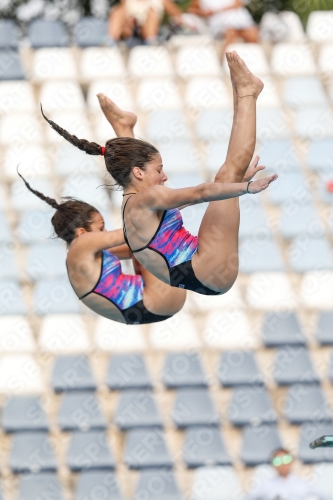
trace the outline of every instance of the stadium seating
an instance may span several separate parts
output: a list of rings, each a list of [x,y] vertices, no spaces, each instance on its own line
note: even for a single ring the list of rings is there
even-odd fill
[[[299,17],[291,11],[278,14],[287,34],[283,42],[232,45],[266,85],[257,101],[257,143],[255,152],[266,169],[259,176],[277,172],[279,178],[264,194],[240,196],[240,274],[230,291],[218,296],[205,296],[188,292],[184,310],[167,321],[151,325],[127,326],[98,316],[79,301],[66,276],[66,243],[54,240],[53,209],[29,191],[17,174],[17,167],[33,188],[59,201],[61,196],[72,196],[91,203],[101,211],[108,229],[121,227],[121,192],[109,188],[113,181],[105,171],[104,158],[84,153],[67,142],[41,118],[40,101],[46,116],[80,138],[103,145],[116,135],[100,109],[97,93],[105,93],[122,108],[138,114],[135,136],[152,142],[160,150],[169,188],[183,188],[211,181],[226,158],[233,113],[232,91],[226,61],[221,61],[221,42],[208,36],[173,35],[168,42],[154,46],[107,46],[107,19],[88,16],[76,22],[72,11],[58,21],[50,10],[45,17],[26,22],[0,19],[0,134],[2,181],[0,188],[0,404],[2,443],[0,500],[109,500],[241,500],[252,485],[272,476],[271,451],[283,444],[297,458],[296,470],[331,497],[333,452],[330,448],[309,449],[309,443],[323,434],[332,434],[333,333],[332,258],[333,213],[332,172],[333,35],[332,12],[311,12],[305,34]],[[185,228],[197,236],[208,203],[186,207],[182,212]],[[132,273],[131,262],[123,262],[123,270]]]

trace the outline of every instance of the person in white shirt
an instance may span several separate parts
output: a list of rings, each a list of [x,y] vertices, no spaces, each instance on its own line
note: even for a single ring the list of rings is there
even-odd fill
[[[271,463],[274,469],[274,472],[271,478],[262,481],[253,488],[245,498],[245,500],[316,500],[322,497],[310,481],[306,481],[291,472],[293,458],[287,450],[282,448],[275,450],[272,454],[272,458]]]
[[[225,42],[225,47],[233,42],[238,37],[249,43],[258,43],[258,28],[255,24],[249,12],[244,6],[244,0],[192,0],[189,7],[188,12],[196,15],[205,19],[211,32],[214,37],[223,37]]]

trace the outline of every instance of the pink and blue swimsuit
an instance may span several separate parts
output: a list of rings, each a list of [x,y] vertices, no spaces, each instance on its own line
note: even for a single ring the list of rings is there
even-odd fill
[[[164,320],[171,316],[165,316],[154,314],[147,310],[143,303],[143,296],[144,282],[142,276],[138,275],[131,275],[123,274],[120,262],[118,258],[107,250],[103,250],[102,253],[101,271],[99,279],[93,290],[79,297],[80,300],[92,293],[99,295],[107,299],[119,309],[123,316],[127,324],[133,325],[136,324],[145,324],[157,322]]]
[[[219,295],[219,292],[214,291],[201,283],[196,277],[194,273],[191,261],[194,254],[196,253],[198,245],[198,238],[187,231],[183,225],[183,220],[180,211],[176,208],[164,211],[159,225],[153,237],[147,245],[135,250],[132,249],[129,243],[126,231],[124,219],[124,214],[126,206],[130,197],[129,197],[124,205],[123,214],[124,236],[126,242],[133,253],[139,252],[147,248],[156,252],[163,257],[169,269],[170,281],[170,286],[191,290],[204,295]]]

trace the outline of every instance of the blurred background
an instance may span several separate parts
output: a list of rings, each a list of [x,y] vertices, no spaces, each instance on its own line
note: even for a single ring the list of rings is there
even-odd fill
[[[270,453],[281,446],[291,453],[294,474],[313,487],[318,498],[333,498],[333,452],[328,449],[309,450],[308,443],[326,432],[333,434],[333,210],[333,13],[331,0],[225,2],[144,3],[158,15],[154,30],[147,29],[147,10],[134,6],[122,25],[117,15],[129,6],[124,2],[117,5],[104,0],[16,1],[0,0],[0,404],[0,447],[1,495],[4,500],[237,500],[259,487],[255,499],[285,498],[260,492],[260,487],[274,476]],[[50,197],[75,196],[96,206],[105,217],[107,229],[120,228],[121,192],[113,190],[101,157],[88,156],[69,145],[40,117],[40,102],[47,116],[76,136],[103,144],[115,134],[99,109],[96,93],[104,92],[123,108],[138,113],[137,136],[153,142],[160,149],[170,186],[182,187],[212,179],[225,157],[232,119],[232,93],[224,53],[226,47],[237,50],[252,70],[266,85],[258,100],[257,127],[257,152],[266,171],[279,173],[279,180],[261,195],[241,197],[240,274],[232,290],[223,296],[205,297],[190,293],[183,311],[164,323],[144,326],[124,326],[94,315],[77,300],[66,278],[64,243],[54,239],[50,221],[53,211],[26,189],[16,172],[16,166],[32,185]],[[205,206],[186,208],[184,226],[196,234]],[[287,495],[288,499],[310,497],[297,489]],[[123,269],[132,272],[127,262]]]

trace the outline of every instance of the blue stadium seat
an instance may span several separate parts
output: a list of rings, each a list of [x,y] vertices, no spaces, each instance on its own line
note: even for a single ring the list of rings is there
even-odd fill
[[[332,167],[333,163],[333,143],[332,139],[322,139],[324,140],[311,141],[309,143],[307,159],[308,167],[313,171],[318,171],[327,170]]]
[[[90,391],[95,390],[97,386],[93,375],[88,357],[81,355],[76,356],[64,356],[56,358],[51,377],[51,386],[55,392],[72,391],[79,391],[77,390]]]
[[[263,238],[257,237],[249,238],[241,242],[239,252],[240,271],[246,274],[257,272],[276,271],[284,271],[284,265],[279,248],[274,239],[273,239],[268,235],[263,234]]]
[[[28,29],[28,37],[32,47],[35,49],[46,47],[67,47],[69,44],[69,38],[68,34],[64,25],[61,21],[57,20],[53,21],[41,19],[36,19],[29,24]]]
[[[185,428],[190,426],[211,425],[218,425],[220,421],[219,415],[214,406],[213,401],[208,390],[205,388],[179,388],[176,392],[176,396],[171,416],[174,423],[178,428]]]
[[[117,480],[114,473],[109,471],[84,471],[79,474],[75,489],[74,500],[80,500],[107,499],[109,498],[113,500],[124,500],[124,499],[120,492]]]
[[[332,384],[333,382],[333,351],[332,349],[330,356],[328,371],[328,377]]]
[[[129,390],[121,393],[117,409],[115,413],[114,420],[115,424],[122,430],[126,430],[134,428],[151,427],[162,427],[163,425],[162,418],[156,404],[153,393],[148,390]]]
[[[240,457],[244,464],[251,467],[265,463],[269,463],[271,458],[272,451],[283,446],[276,426],[266,425],[250,427],[250,426],[243,428],[242,439],[242,443]]]
[[[18,490],[17,500],[35,500],[43,498],[49,498],[53,500],[65,500],[65,498],[63,490],[57,475],[53,473],[39,473],[37,474],[29,474],[21,476],[20,479]]]
[[[66,393],[62,396],[61,404],[58,416],[58,426],[63,432],[77,430],[82,431],[104,429],[107,427],[107,421],[101,411],[99,403],[95,394],[87,391],[81,391],[77,393],[74,392]]]
[[[262,335],[262,341],[266,347],[277,347],[285,345],[306,345],[306,340],[297,316],[295,312],[286,311],[282,313],[270,312],[265,315],[263,320]]]
[[[317,342],[321,345],[333,345],[333,311],[323,311],[319,313],[319,314],[316,326],[316,334],[315,332]]]
[[[27,255],[26,271],[28,276],[31,281],[36,281],[44,279],[49,279],[51,280],[56,278],[67,277],[66,260],[66,249],[63,243],[64,242],[53,241],[49,242],[40,242],[30,246]]]
[[[35,396],[17,396],[9,398],[5,403],[2,412],[2,427],[5,433],[28,431],[48,431],[49,427],[49,423],[42,405],[40,398]]]
[[[172,143],[175,141],[189,140],[191,137],[189,125],[183,112],[178,110],[158,110],[147,117],[146,134],[149,141],[154,142],[161,142],[167,145]]]
[[[270,202],[275,205],[280,205],[284,203],[289,203],[296,202],[306,204],[312,200],[311,193],[307,182],[301,171],[292,171],[290,172],[280,174],[278,180],[272,184],[267,192],[267,195]]]
[[[298,458],[304,463],[308,463],[333,462],[333,448],[322,448],[310,449],[309,444],[314,440],[324,435],[333,435],[333,425],[315,422],[316,423],[307,423],[303,424],[300,428],[298,454]]]
[[[162,383],[169,389],[179,388],[180,387],[207,387],[207,378],[203,370],[202,364],[199,356],[197,353],[187,352],[181,353],[171,353],[166,356],[161,378]]]
[[[302,234],[306,234],[310,237],[319,237],[325,235],[325,227],[313,205],[313,204],[288,203],[282,207],[280,218],[280,232],[283,237],[287,239],[292,239]]]
[[[107,21],[103,19],[94,17],[87,16],[80,19],[76,25],[74,29],[74,40],[77,45],[83,48],[103,45],[105,41],[107,34]]]
[[[135,489],[133,500],[156,500],[184,500],[184,498],[181,494],[174,475],[174,471],[165,469],[165,470],[148,469],[142,471]]]
[[[198,138],[204,141],[225,141],[229,139],[231,127],[232,127],[232,113],[230,110],[214,109],[208,109],[202,111],[197,120],[196,125],[196,131]]]
[[[263,142],[281,138],[285,139],[289,136],[289,132],[285,117],[281,110],[272,108],[273,109],[260,109],[260,107],[257,111],[257,137],[259,141]]]
[[[303,273],[315,270],[319,271],[322,270],[333,270],[333,258],[331,246],[327,238],[310,238],[302,235],[294,239],[289,250],[289,260],[291,269],[296,272]]]
[[[43,279],[37,282],[34,291],[34,309],[37,315],[43,316],[48,314],[69,313],[80,313],[80,302],[74,292],[67,278],[58,278],[56,279]]]
[[[267,239],[271,235],[271,231],[269,227],[265,212],[261,204],[255,204],[249,209],[243,208],[242,202],[240,206],[241,210],[239,234],[240,239],[250,238],[254,235],[265,235]]]
[[[217,375],[220,383],[223,387],[229,387],[251,385],[249,386],[259,385],[263,385],[264,381],[253,352],[238,350],[236,351],[228,351],[221,354],[219,362]]]
[[[0,283],[0,315],[12,314],[21,315],[26,315],[26,308],[23,297],[21,288],[18,282],[14,280],[2,280]]]
[[[140,388],[145,389],[152,388],[152,381],[147,369],[144,357],[140,354],[118,354],[111,357],[108,368],[106,378],[106,383],[111,390],[135,389]]]
[[[228,147],[228,141],[210,141],[207,146],[207,154],[205,162],[205,166],[208,171],[215,174],[224,162],[226,158]]]
[[[280,139],[276,140],[266,141],[260,148],[259,153],[261,165],[265,165],[269,170],[278,173],[284,173],[298,170],[300,166],[298,158],[296,154],[295,149],[290,139]]]
[[[320,140],[324,138],[333,137],[333,117],[329,107],[325,106],[319,106],[307,108],[298,112],[295,121],[295,132],[298,137],[304,139]]]
[[[50,213],[48,212],[37,210],[29,210],[21,214],[17,231],[17,235],[21,243],[26,244],[30,244],[38,242],[45,241],[51,237],[54,233],[53,227],[51,223],[51,219],[53,212]]]
[[[20,56],[18,52],[14,50],[7,50],[0,49],[0,81],[5,80],[25,80],[25,75],[21,61]]]
[[[18,49],[19,41],[19,31],[18,26],[14,20],[10,19],[4,19],[3,17],[0,21],[0,49]]]
[[[273,424],[277,423],[277,414],[271,403],[269,395],[266,388],[258,386],[252,387],[245,386],[243,387],[237,387],[233,389],[232,396],[228,409],[228,419],[233,425],[238,426],[252,425]]]
[[[290,424],[294,424],[299,425],[306,422],[332,422],[332,412],[325,398],[322,390],[318,385],[300,384],[296,384],[291,386],[288,390],[285,402],[284,416]]]
[[[321,106],[329,104],[321,81],[316,76],[299,76],[297,77],[288,78],[284,81],[283,98],[284,104],[289,107],[296,110],[303,109],[309,106]]]
[[[115,468],[115,460],[112,451],[109,446],[107,434],[103,431],[91,431],[83,432],[75,431],[72,435],[67,454],[66,463],[69,468],[72,472],[79,472],[83,470],[111,470]]]
[[[169,451],[166,444],[164,435],[161,429],[147,428],[149,429],[134,429],[130,430],[126,433],[126,437],[123,461],[129,469],[165,468],[171,468],[173,464]]]
[[[12,440],[12,445],[8,461],[8,466],[14,474],[23,473],[52,472],[56,471],[58,467],[53,447],[47,432],[25,432],[14,434]]]
[[[319,383],[320,380],[310,358],[309,352],[306,348],[297,346],[282,346],[276,351],[273,372],[273,377],[276,383],[281,386],[285,386],[300,383]]]
[[[200,426],[187,429],[185,432],[185,438],[183,446],[183,461],[188,468],[193,468],[208,465],[231,465],[231,459],[226,449],[220,430],[217,428]]]

